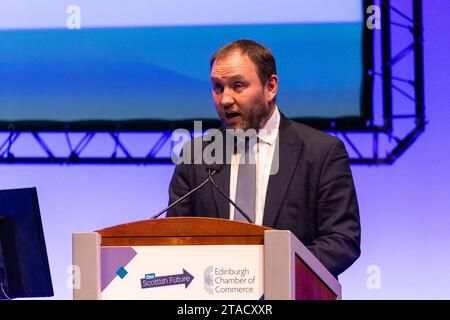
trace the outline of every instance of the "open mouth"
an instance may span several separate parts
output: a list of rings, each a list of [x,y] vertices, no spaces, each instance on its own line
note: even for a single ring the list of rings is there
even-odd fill
[[[226,112],[226,114],[225,114],[227,119],[232,119],[237,117],[240,116],[240,113],[236,112]]]

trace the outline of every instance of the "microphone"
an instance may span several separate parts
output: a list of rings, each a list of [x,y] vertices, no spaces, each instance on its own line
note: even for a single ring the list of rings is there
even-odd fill
[[[213,163],[215,164],[207,165],[206,169],[208,172],[209,177],[208,178],[212,183],[215,188],[236,208],[248,222],[253,224],[254,223],[250,217],[233,201],[219,188],[212,178],[214,174],[219,172],[224,166],[224,164],[219,164]]]
[[[173,207],[193,193],[198,190],[202,187],[209,181],[210,181],[212,176],[216,173],[222,169],[218,167],[218,171],[217,171],[213,169],[210,172],[209,170],[209,175],[207,179],[205,181],[189,192],[175,201],[167,207],[156,214],[150,217],[150,219],[155,219],[162,215],[165,212]]]
[[[240,212],[249,223],[254,223],[248,215],[233,201],[219,188],[212,178],[215,174],[220,172],[224,168],[224,164],[213,163],[206,166],[206,169],[208,173],[208,177],[206,180],[186,194],[175,201],[167,207],[162,210],[149,218],[151,219],[149,220],[156,219],[160,216],[165,212],[170,209],[189,196],[201,188],[210,181],[211,181],[213,185],[220,193],[222,195]]]

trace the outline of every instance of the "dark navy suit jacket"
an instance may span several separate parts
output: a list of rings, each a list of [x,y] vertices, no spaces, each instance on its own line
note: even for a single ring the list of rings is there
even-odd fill
[[[281,115],[278,147],[279,155],[279,169],[277,174],[270,176],[267,189],[263,225],[281,230],[290,230],[318,259],[335,277],[348,268],[360,255],[360,225],[359,212],[356,194],[345,145],[337,138],[299,123],[292,121]],[[167,212],[167,217],[186,216],[199,216],[229,219],[229,203],[212,185],[208,184]],[[206,164],[180,164],[176,166],[169,188],[169,203],[173,202],[203,182],[207,177]],[[229,194],[230,166],[228,163],[219,173],[214,176],[214,180],[225,193]]]

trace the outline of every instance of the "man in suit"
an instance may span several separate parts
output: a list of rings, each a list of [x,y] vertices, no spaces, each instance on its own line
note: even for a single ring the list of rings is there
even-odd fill
[[[256,130],[258,142],[242,151],[256,159],[254,165],[244,167],[242,154],[233,153],[224,166],[214,177],[215,182],[249,215],[256,224],[293,232],[299,239],[335,277],[348,268],[360,255],[360,229],[359,212],[355,189],[345,147],[339,139],[288,119],[281,113],[276,104],[278,81],[274,58],[269,49],[251,40],[237,40],[218,50],[211,58],[210,71],[213,99],[224,129]],[[233,208],[228,201],[211,186],[207,186],[168,211],[167,217],[201,215],[207,217],[242,220],[242,215]],[[182,163],[176,166],[169,189],[170,203],[176,200],[203,182],[208,176],[205,163],[196,164]],[[208,143],[203,141],[203,150]]]

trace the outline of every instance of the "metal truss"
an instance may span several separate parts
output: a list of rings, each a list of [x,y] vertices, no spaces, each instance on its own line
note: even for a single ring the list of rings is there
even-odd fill
[[[425,117],[423,73],[423,45],[422,0],[411,0],[412,10],[412,17],[392,4],[406,3],[401,0],[379,0],[381,11],[381,30],[372,30],[380,35],[381,55],[380,69],[374,68],[368,72],[375,82],[380,81],[380,93],[374,92],[374,97],[381,97],[379,114],[381,119],[373,118],[367,125],[367,130],[358,132],[352,131],[335,131],[330,133],[339,137],[346,143],[351,163],[369,165],[392,164],[410,147],[423,132],[426,124]],[[11,131],[0,133],[0,163],[31,164],[156,164],[173,163],[170,156],[172,151],[171,131],[157,133],[147,140],[137,143],[123,138],[129,133],[119,132],[19,132]],[[402,32],[410,33],[411,41],[392,55],[393,44],[397,45]],[[404,74],[396,69],[396,65],[408,63],[405,69],[413,75]],[[101,146],[102,154],[93,153],[89,150],[92,145]],[[60,140],[58,149],[50,145],[55,135],[59,136]],[[137,144],[149,146],[137,153],[132,150]],[[27,141],[27,150],[21,150],[20,143],[23,139]],[[150,133],[133,134],[143,136]],[[29,146],[34,145],[34,149]],[[32,154],[27,154],[33,150]]]
[[[144,151],[140,150],[138,155],[129,148],[138,144],[135,140],[127,143],[122,140],[122,136],[127,136],[127,133],[111,132],[66,132],[62,133],[56,132],[51,133],[27,132],[11,132],[5,136],[2,143],[0,142],[0,163],[41,164],[151,164],[172,163],[169,151],[167,155],[160,156],[160,154],[166,144],[171,142],[171,130],[159,133],[147,133],[147,140],[145,137],[146,133],[131,133],[135,138],[138,134],[148,148]],[[34,156],[23,154],[24,152],[20,147],[20,137],[22,141],[26,141],[27,149],[26,153],[33,152]],[[98,155],[98,150],[93,153],[89,148],[91,146],[97,147],[101,146],[101,156]],[[62,137],[51,148],[49,142]],[[17,150],[22,155],[17,155],[13,148],[16,144]],[[56,144],[59,148],[54,148]]]
[[[422,0],[410,0],[412,16],[393,5],[405,5],[406,1],[398,0],[380,0],[381,20],[381,69],[374,68],[369,75],[373,76],[375,81],[380,80],[381,97],[379,113],[382,115],[381,124],[376,124],[377,119],[367,126],[371,129],[367,132],[331,132],[345,141],[349,154],[351,163],[371,165],[384,164],[393,164],[416,140],[424,131],[426,123],[425,116],[424,91],[423,46]],[[405,44],[401,43],[406,31],[410,37],[410,42]],[[402,45],[395,54],[392,53],[394,45]],[[373,92],[375,97],[378,92]],[[407,73],[413,71],[412,75]]]

